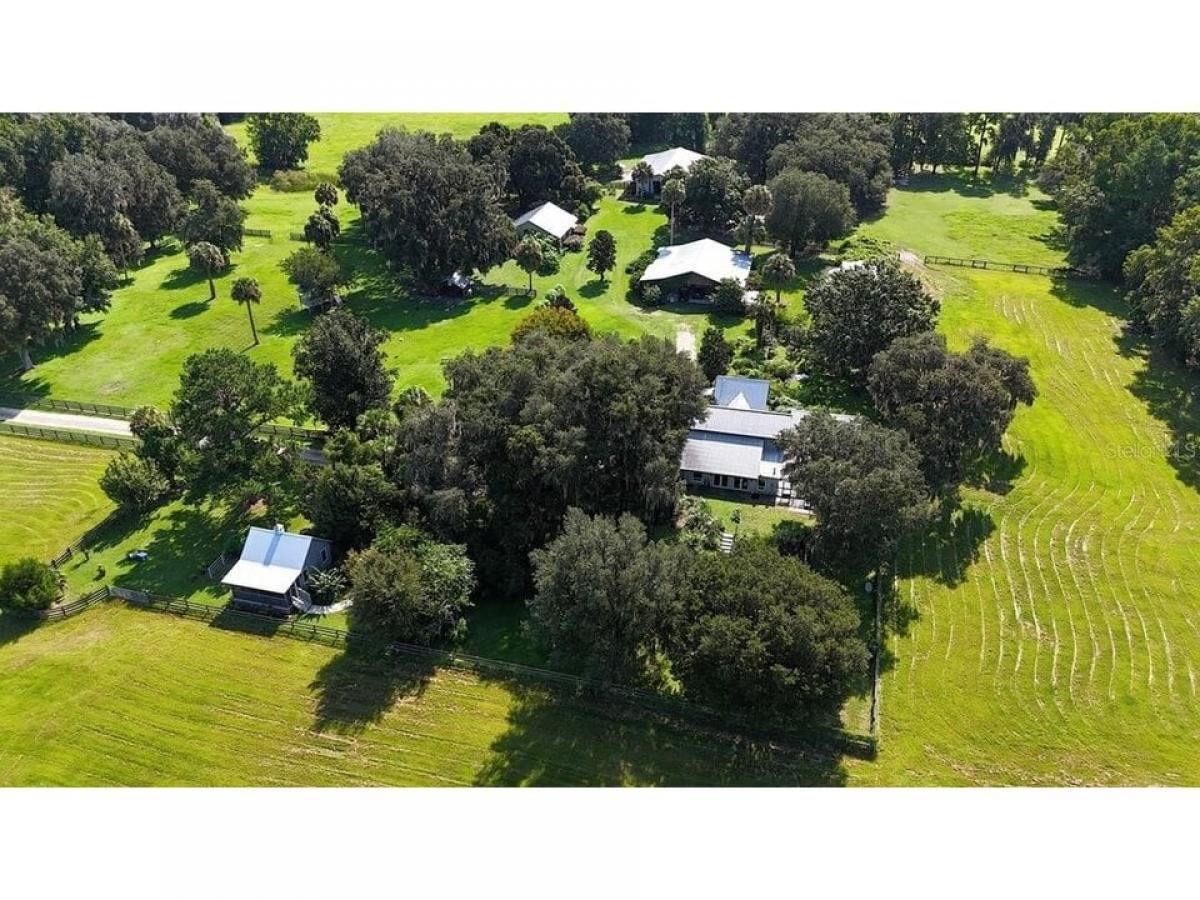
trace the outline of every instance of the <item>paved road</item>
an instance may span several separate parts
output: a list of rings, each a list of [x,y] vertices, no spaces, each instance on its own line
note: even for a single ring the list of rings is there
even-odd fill
[[[20,409],[0,407],[0,422],[8,422],[20,425],[104,434],[127,437],[131,436],[129,423],[123,420],[78,414],[54,412],[35,409]]]
[[[20,425],[81,432],[86,432],[121,437],[132,437],[129,423],[123,420],[78,414],[47,411],[35,409],[18,409],[0,406],[0,422],[7,422]],[[299,458],[311,463],[321,465],[325,464],[326,460],[321,450],[309,447],[303,447],[298,452]]]

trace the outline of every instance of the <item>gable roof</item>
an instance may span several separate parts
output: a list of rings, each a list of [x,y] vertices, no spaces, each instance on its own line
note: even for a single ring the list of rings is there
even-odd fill
[[[302,572],[312,543],[323,539],[283,531],[282,526],[277,526],[273,529],[250,527],[239,559],[222,580],[222,584],[280,594],[286,593]]]
[[[710,433],[695,430],[690,432],[684,446],[680,464],[680,469],[756,479],[760,476],[764,448],[762,439],[734,435]]]
[[[676,147],[660,152],[646,155],[642,158],[651,168],[655,176],[660,176],[674,168],[678,167],[686,171],[699,159],[705,158],[704,154],[680,147]]]
[[[715,283],[727,278],[731,278],[744,286],[751,270],[751,260],[748,255],[714,240],[705,238],[691,243],[660,248],[656,259],[647,268],[639,281],[658,281],[688,274],[697,274]]]
[[[769,390],[769,381],[736,376],[718,375],[715,381],[713,403],[718,406],[745,409],[766,410]]]
[[[763,410],[710,406],[706,412],[705,418],[692,426],[694,431],[709,432],[762,439],[774,439],[783,431],[795,425],[808,414],[806,410],[794,410],[790,412],[772,412]]]
[[[579,218],[551,202],[545,202],[515,219],[513,223],[516,228],[526,225],[531,225],[556,238],[563,238],[577,223]]]

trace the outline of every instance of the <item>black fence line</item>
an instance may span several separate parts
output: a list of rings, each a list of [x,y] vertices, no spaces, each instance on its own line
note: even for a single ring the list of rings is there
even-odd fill
[[[11,422],[0,421],[0,432],[18,436],[111,449],[126,449],[136,446],[137,438],[61,429],[38,426],[29,426]]]
[[[56,568],[69,560],[95,538],[98,533],[122,515],[122,511],[118,508],[111,511],[99,522],[87,530],[84,534],[68,545],[55,557],[48,562],[50,566]]]
[[[260,237],[270,239],[272,238],[272,231],[265,229],[261,229],[243,228],[243,233],[245,236],[256,237]]]
[[[1007,271],[1017,273],[1050,276],[1062,276],[1083,277],[1085,273],[1080,270],[1070,267],[1053,267],[1034,264],[996,262],[991,260],[963,258],[935,255],[925,255],[922,260],[927,264],[938,264],[977,269]]]
[[[392,658],[403,656],[436,662],[448,667],[489,675],[500,675],[566,689],[601,700],[616,700],[642,708],[723,728],[734,728],[743,733],[773,740],[832,743],[852,754],[870,758],[876,753],[877,736],[831,726],[769,727],[739,716],[641,690],[625,688],[561,672],[401,642],[381,643],[343,630],[239,610],[114,588],[111,594],[136,606],[209,622],[221,617],[232,622],[259,626],[269,636],[280,635],[333,646],[347,646],[354,643],[376,643]]]
[[[772,727],[732,714],[640,690],[624,688],[566,673],[400,642],[387,643],[356,635],[349,631],[200,603],[106,585],[72,603],[22,616],[42,620],[66,618],[114,597],[133,606],[211,623],[219,618],[228,623],[257,627],[256,632],[269,637],[279,635],[340,648],[357,644],[376,645],[391,658],[402,656],[436,662],[448,667],[488,675],[500,675],[573,691],[577,695],[603,701],[618,701],[649,711],[773,741],[832,744],[852,755],[873,758],[879,745],[876,736],[829,725]]]
[[[8,391],[0,391],[0,405],[18,408],[32,408],[46,410],[88,414],[102,417],[126,420],[132,416],[135,410],[119,405],[69,400],[61,400],[37,395]]]

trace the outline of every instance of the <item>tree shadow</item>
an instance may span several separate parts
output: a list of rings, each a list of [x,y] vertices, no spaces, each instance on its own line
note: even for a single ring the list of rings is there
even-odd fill
[[[945,507],[921,527],[908,536],[908,549],[899,554],[896,575],[901,579],[925,576],[944,586],[954,587],[963,583],[971,566],[978,561],[983,545],[995,531],[996,527],[990,512],[970,504],[956,507]]]
[[[167,290],[178,290],[207,283],[207,277],[199,273],[186,264],[185,266],[171,270],[161,283],[160,288]]]
[[[499,679],[514,698],[508,714],[508,729],[491,743],[491,757],[475,775],[476,786],[596,786],[636,784],[670,786],[834,786],[844,784],[847,777],[840,752],[831,747],[787,744],[774,740],[752,738],[670,719],[642,709],[571,695],[504,679]]]
[[[211,308],[212,304],[208,299],[201,301],[189,301],[173,308],[169,314],[171,318],[178,319],[184,319],[191,318],[202,313]]]
[[[12,613],[0,612],[0,646],[17,642],[37,629],[44,622],[34,618]]]
[[[420,699],[437,670],[432,661],[413,658],[389,661],[383,656],[377,643],[351,642],[343,653],[334,658],[319,671],[309,687],[317,693],[314,727],[317,731],[359,732],[378,721],[397,703],[403,700]]]
[[[40,364],[75,353],[94,340],[99,337],[99,321],[83,322],[69,330],[57,331],[48,342],[30,347],[30,352],[35,368],[29,372],[20,372],[18,359],[15,353],[4,355],[0,354],[0,360],[6,359],[11,360],[11,364],[4,367],[10,374],[0,382],[0,386],[18,392],[45,395],[49,393],[43,381],[39,385],[36,366]]]
[[[522,309],[527,307],[535,300],[535,295],[528,294],[527,290],[516,293],[509,293],[504,300],[504,306],[508,309]]]
[[[606,294],[612,284],[611,280],[602,282],[598,279],[594,279],[581,286],[578,290],[578,294],[585,299],[595,299]]]
[[[993,493],[1004,495],[1011,491],[1015,482],[1028,466],[1023,455],[1010,453],[1002,448],[986,456],[974,469],[967,480],[968,484],[983,488]]]
[[[903,192],[954,192],[961,196],[982,199],[1001,193],[1016,197],[1025,197],[1030,190],[1029,178],[1023,173],[1007,173],[982,175],[978,179],[970,172],[961,170],[937,173],[920,172],[909,175],[907,184],[897,186],[896,190]]]
[[[1172,350],[1146,335],[1127,329],[1115,339],[1123,356],[1141,358],[1145,363],[1135,373],[1129,389],[1153,417],[1164,423],[1170,434],[1169,445],[1165,448],[1165,457],[1182,482],[1200,492],[1200,393],[1195,372],[1187,369],[1176,357]]]

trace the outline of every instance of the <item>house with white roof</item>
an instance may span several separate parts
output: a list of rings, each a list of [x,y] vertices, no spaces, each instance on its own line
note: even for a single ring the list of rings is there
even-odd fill
[[[239,559],[221,581],[232,589],[233,605],[278,615],[287,615],[294,606],[307,607],[311,600],[307,590],[307,574],[313,570],[324,570],[332,564],[332,544],[324,539],[285,531],[282,525],[277,524],[271,529],[250,527]]]
[[[714,386],[713,401],[703,419],[693,425],[684,446],[680,466],[685,485],[692,488],[714,488],[747,493],[754,499],[765,497],[787,502],[793,502],[791,488],[784,475],[784,457],[777,443],[780,434],[796,425],[810,413],[806,410],[774,411],[768,410],[769,381],[731,376],[719,376]]]
[[[667,174],[677,168],[686,173],[697,160],[705,158],[705,155],[683,147],[676,147],[656,153],[648,154],[641,159],[650,167],[653,174],[649,181],[641,181],[634,185],[636,193],[641,196],[654,196],[661,192],[661,188]]]
[[[565,238],[578,223],[578,217],[551,202],[546,202],[523,214],[512,222],[518,234],[524,234],[532,230],[542,233],[560,242]]]
[[[675,296],[690,299],[705,300],[720,281],[730,278],[745,287],[751,271],[751,259],[749,255],[712,239],[705,238],[690,243],[660,248],[656,259],[649,265],[639,280],[643,283],[659,283],[665,297]]]

